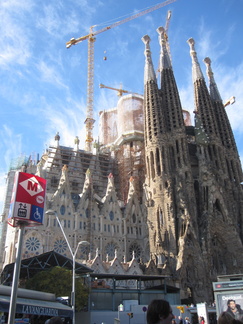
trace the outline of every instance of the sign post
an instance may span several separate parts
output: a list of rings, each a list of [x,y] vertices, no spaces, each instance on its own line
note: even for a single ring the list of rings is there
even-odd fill
[[[23,240],[24,236],[25,226],[29,227],[43,224],[44,209],[46,185],[46,180],[37,176],[31,174],[20,172],[16,172],[10,205],[9,215],[8,216],[8,224],[14,227],[19,227],[19,232],[17,250],[11,294],[9,313],[8,324],[14,324],[15,320],[15,316],[17,295],[17,290],[20,271]]]

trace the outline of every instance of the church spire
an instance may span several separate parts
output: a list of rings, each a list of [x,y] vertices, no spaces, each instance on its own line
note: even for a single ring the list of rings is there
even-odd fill
[[[195,42],[193,38],[191,38],[187,41],[190,47],[190,53],[192,60],[192,75],[194,87],[195,109],[198,114],[200,115],[203,127],[208,135],[215,135],[218,133],[216,120],[213,107],[212,102],[205,80],[200,67],[195,49]],[[216,138],[213,139],[216,140]]]
[[[171,61],[169,54],[167,50],[166,43],[165,34],[165,30],[163,27],[159,27],[157,30],[157,31],[159,35],[159,40],[161,48],[160,55],[160,72],[164,67],[164,69],[168,68],[172,68]]]
[[[206,65],[208,78],[209,78],[209,85],[210,95],[212,99],[212,100],[217,101],[222,101],[221,97],[218,90],[216,83],[214,79],[214,75],[211,68],[211,61],[209,57],[206,57],[204,60],[204,61]]]
[[[200,66],[198,60],[194,45],[195,45],[195,42],[193,38],[191,38],[187,41],[190,47],[190,54],[192,58],[192,72],[193,82],[197,82],[195,81],[199,79],[204,79]]]
[[[215,81],[211,66],[211,61],[209,57],[206,57],[204,60],[205,63],[207,68],[207,73],[209,80],[209,85],[210,95],[212,100],[217,123],[219,132],[220,139],[223,145],[226,149],[232,149],[235,153],[234,152],[237,161],[238,159],[238,152],[233,133],[227,114],[224,106],[219,92]],[[240,165],[240,161],[236,162]]]
[[[144,52],[146,60],[145,62],[144,79],[144,84],[145,84],[149,81],[154,80],[152,81],[156,81],[156,77],[152,61],[150,46],[150,42],[151,40],[149,36],[147,35],[146,35],[142,37],[142,41],[144,42],[145,46],[145,52]]]

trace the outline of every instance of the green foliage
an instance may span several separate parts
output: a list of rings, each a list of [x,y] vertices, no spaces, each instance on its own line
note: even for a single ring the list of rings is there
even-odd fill
[[[48,270],[42,271],[38,273],[26,282],[26,289],[30,289],[40,291],[52,293],[56,295],[56,297],[69,296],[71,299],[72,283],[72,271],[58,266],[52,268]],[[75,285],[75,298],[76,310],[78,311],[82,310],[86,305],[87,307],[89,290],[88,287],[83,284],[83,278],[76,278]]]

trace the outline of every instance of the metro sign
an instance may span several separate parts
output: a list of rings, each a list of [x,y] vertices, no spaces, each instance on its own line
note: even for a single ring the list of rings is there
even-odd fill
[[[45,198],[46,184],[46,180],[35,175],[21,172],[16,172],[14,183],[8,219],[9,224],[14,227],[19,226],[19,222],[23,222],[26,223],[26,226],[31,226],[42,225],[43,221],[44,209]]]
[[[20,183],[18,184],[20,185],[27,191],[29,195],[33,196],[44,191],[44,190],[41,185],[36,178],[37,177],[33,177]]]

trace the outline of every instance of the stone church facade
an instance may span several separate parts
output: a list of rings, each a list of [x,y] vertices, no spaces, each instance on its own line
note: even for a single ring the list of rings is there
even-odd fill
[[[242,252],[243,229],[242,170],[232,130],[213,75],[210,58],[205,59],[209,81],[208,89],[197,58],[194,39],[189,40],[195,99],[195,126],[191,126],[185,120],[169,54],[167,50],[163,27],[158,29],[161,48],[160,61],[160,84],[158,84],[153,66],[148,35],[143,37],[145,48],[144,97],[137,95],[128,95],[120,98],[117,108],[100,112],[100,142],[95,143],[94,153],[87,152],[79,148],[79,138],[75,139],[73,148],[60,145],[61,139],[58,133],[55,137],[55,144],[49,147],[36,164],[30,161],[9,172],[8,176],[5,206],[3,215],[1,245],[2,266],[15,261],[15,246],[18,235],[17,230],[6,224],[13,181],[13,174],[18,169],[47,179],[46,210],[54,210],[61,220],[71,248],[75,249],[79,241],[88,241],[90,246],[80,246],[77,255],[77,260],[85,263],[98,273],[103,272],[121,274],[157,274],[170,276],[169,283],[181,288],[181,299],[197,302],[213,302],[212,285],[218,275],[243,273]],[[32,228],[26,228],[22,257],[26,258],[52,250],[70,257],[69,249],[54,214],[45,214],[44,225]]]

